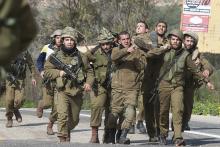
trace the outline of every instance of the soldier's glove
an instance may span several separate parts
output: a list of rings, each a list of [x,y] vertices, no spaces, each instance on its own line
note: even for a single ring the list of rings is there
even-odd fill
[[[148,44],[143,41],[143,39],[139,38],[135,38],[134,43],[137,47],[146,52],[151,49],[152,49],[152,44]]]

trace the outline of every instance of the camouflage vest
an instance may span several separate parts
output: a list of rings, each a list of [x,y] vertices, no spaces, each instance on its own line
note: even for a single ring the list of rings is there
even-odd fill
[[[16,77],[16,78],[21,79],[25,78],[26,66],[27,68],[26,53],[28,52],[26,52],[19,54],[16,58],[16,59],[11,62],[10,67],[9,73]]]
[[[107,54],[102,51],[100,47],[95,53],[94,55],[96,59],[94,63],[94,65],[96,80],[99,82],[97,83],[103,84],[107,84],[104,82],[106,82],[111,79],[107,79],[110,78],[111,70],[111,55],[112,54],[108,53]]]
[[[165,75],[163,79],[164,80],[169,82],[174,85],[184,85],[185,82],[184,77],[185,65],[186,59],[189,54],[189,52],[183,49],[178,58],[175,54],[176,51],[174,50],[170,50],[172,51],[167,52],[164,57],[164,64],[162,68],[160,73],[164,73],[163,72],[168,65],[173,61],[171,60],[177,59],[177,60],[171,68]]]
[[[77,49],[75,52],[70,55],[68,55],[64,53],[62,52],[64,51],[59,51],[55,54],[57,58],[61,60],[61,62],[62,62],[67,65],[71,68],[73,73],[76,75],[77,79],[76,81],[69,81],[71,80],[67,78],[69,77],[65,77],[64,76],[62,85],[64,86],[68,86],[70,88],[77,85],[80,85],[85,82],[85,77],[86,77],[83,71],[83,62],[79,51]]]

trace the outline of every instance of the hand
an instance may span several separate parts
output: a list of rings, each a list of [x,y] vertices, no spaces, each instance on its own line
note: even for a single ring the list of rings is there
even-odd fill
[[[60,77],[63,77],[66,73],[62,70],[60,72]]]
[[[32,80],[32,85],[35,86],[36,86],[37,83],[35,79],[33,77]]]
[[[44,75],[44,71],[41,71],[40,74],[40,75],[43,79]]]
[[[90,84],[85,83],[83,87],[85,89],[83,90],[87,92],[91,91],[91,87]]]
[[[131,53],[131,52],[135,51],[135,47],[133,45],[131,46],[127,49],[127,52]]]
[[[209,82],[208,81],[207,86],[210,90],[214,90],[215,88],[213,84]]]
[[[170,43],[169,45],[168,43],[160,47],[161,48],[165,50],[170,49]]]
[[[209,70],[204,70],[202,73],[205,78],[208,78],[210,73]]]

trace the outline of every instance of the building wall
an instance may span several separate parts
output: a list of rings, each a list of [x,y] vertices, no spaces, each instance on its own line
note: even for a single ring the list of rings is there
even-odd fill
[[[199,41],[198,46],[200,51],[202,52],[217,53],[219,54],[220,52],[220,0],[211,0],[211,14],[209,18],[209,21],[208,32],[200,32],[198,33],[199,37]]]

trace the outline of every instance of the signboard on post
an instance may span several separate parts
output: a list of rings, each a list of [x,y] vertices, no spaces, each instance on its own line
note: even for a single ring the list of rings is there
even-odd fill
[[[181,29],[184,31],[191,31],[204,32],[208,32],[209,17],[211,13],[211,6],[210,4],[211,0],[183,0],[183,8],[181,22]]]

